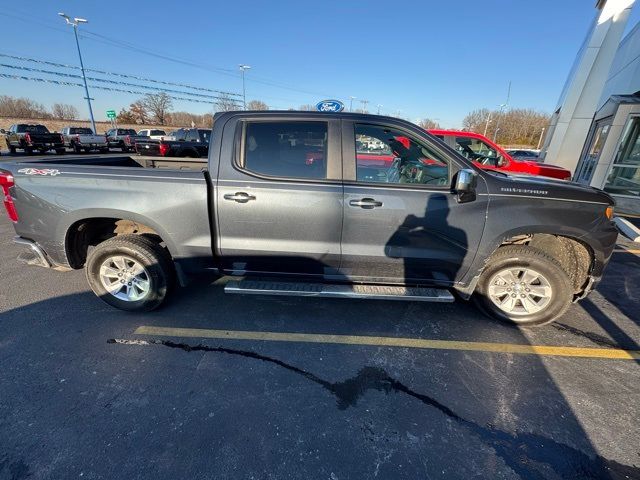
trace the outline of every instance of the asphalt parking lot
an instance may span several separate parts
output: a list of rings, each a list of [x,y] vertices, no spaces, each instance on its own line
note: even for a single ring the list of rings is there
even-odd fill
[[[129,314],[112,309],[92,295],[81,271],[64,273],[18,264],[11,224],[0,211],[0,480],[30,478],[279,479],[432,478],[461,479],[613,479],[640,478],[640,247],[622,239],[600,288],[553,325],[526,331],[490,320],[465,303],[441,304],[227,295],[221,291],[225,279],[205,281],[179,291],[166,307],[149,314]]]

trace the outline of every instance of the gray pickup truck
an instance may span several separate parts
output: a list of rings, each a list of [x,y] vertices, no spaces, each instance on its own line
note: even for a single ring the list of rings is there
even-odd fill
[[[64,141],[65,147],[70,148],[76,153],[84,152],[88,153],[92,150],[98,150],[103,153],[108,152],[107,140],[105,135],[96,135],[91,128],[70,126],[62,128],[61,133]]]
[[[585,296],[601,278],[618,236],[612,220],[614,200],[602,191],[562,181],[484,171],[417,126],[395,118],[347,113],[291,112],[226,112],[216,116],[207,161],[190,161],[188,170],[182,168],[184,159],[156,159],[150,165],[140,156],[84,157],[5,163],[0,166],[0,179],[8,215],[14,222],[17,242],[25,246],[24,262],[65,270],[85,268],[90,287],[106,303],[127,311],[148,311],[161,305],[176,282],[186,286],[193,274],[205,271],[244,277],[227,283],[225,289],[233,293],[453,302],[452,290],[465,299],[473,297],[487,314],[523,325],[547,324],[564,313],[571,303]],[[356,145],[381,141],[387,154],[361,153]]]

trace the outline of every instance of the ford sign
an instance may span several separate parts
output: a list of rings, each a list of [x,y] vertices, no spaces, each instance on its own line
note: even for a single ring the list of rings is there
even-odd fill
[[[316,105],[316,109],[320,112],[340,112],[344,110],[344,104],[337,100],[323,100]]]

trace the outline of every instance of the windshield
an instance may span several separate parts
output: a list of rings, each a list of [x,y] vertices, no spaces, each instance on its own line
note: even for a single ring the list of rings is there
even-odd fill
[[[117,132],[118,135],[136,135],[136,131],[133,129],[118,129]]]

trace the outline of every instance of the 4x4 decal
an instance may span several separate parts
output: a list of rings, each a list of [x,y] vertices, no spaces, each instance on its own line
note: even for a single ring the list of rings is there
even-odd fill
[[[18,173],[23,173],[26,175],[33,175],[52,176],[60,175],[60,171],[56,169],[46,169],[28,168],[24,168],[19,170],[18,169]]]

